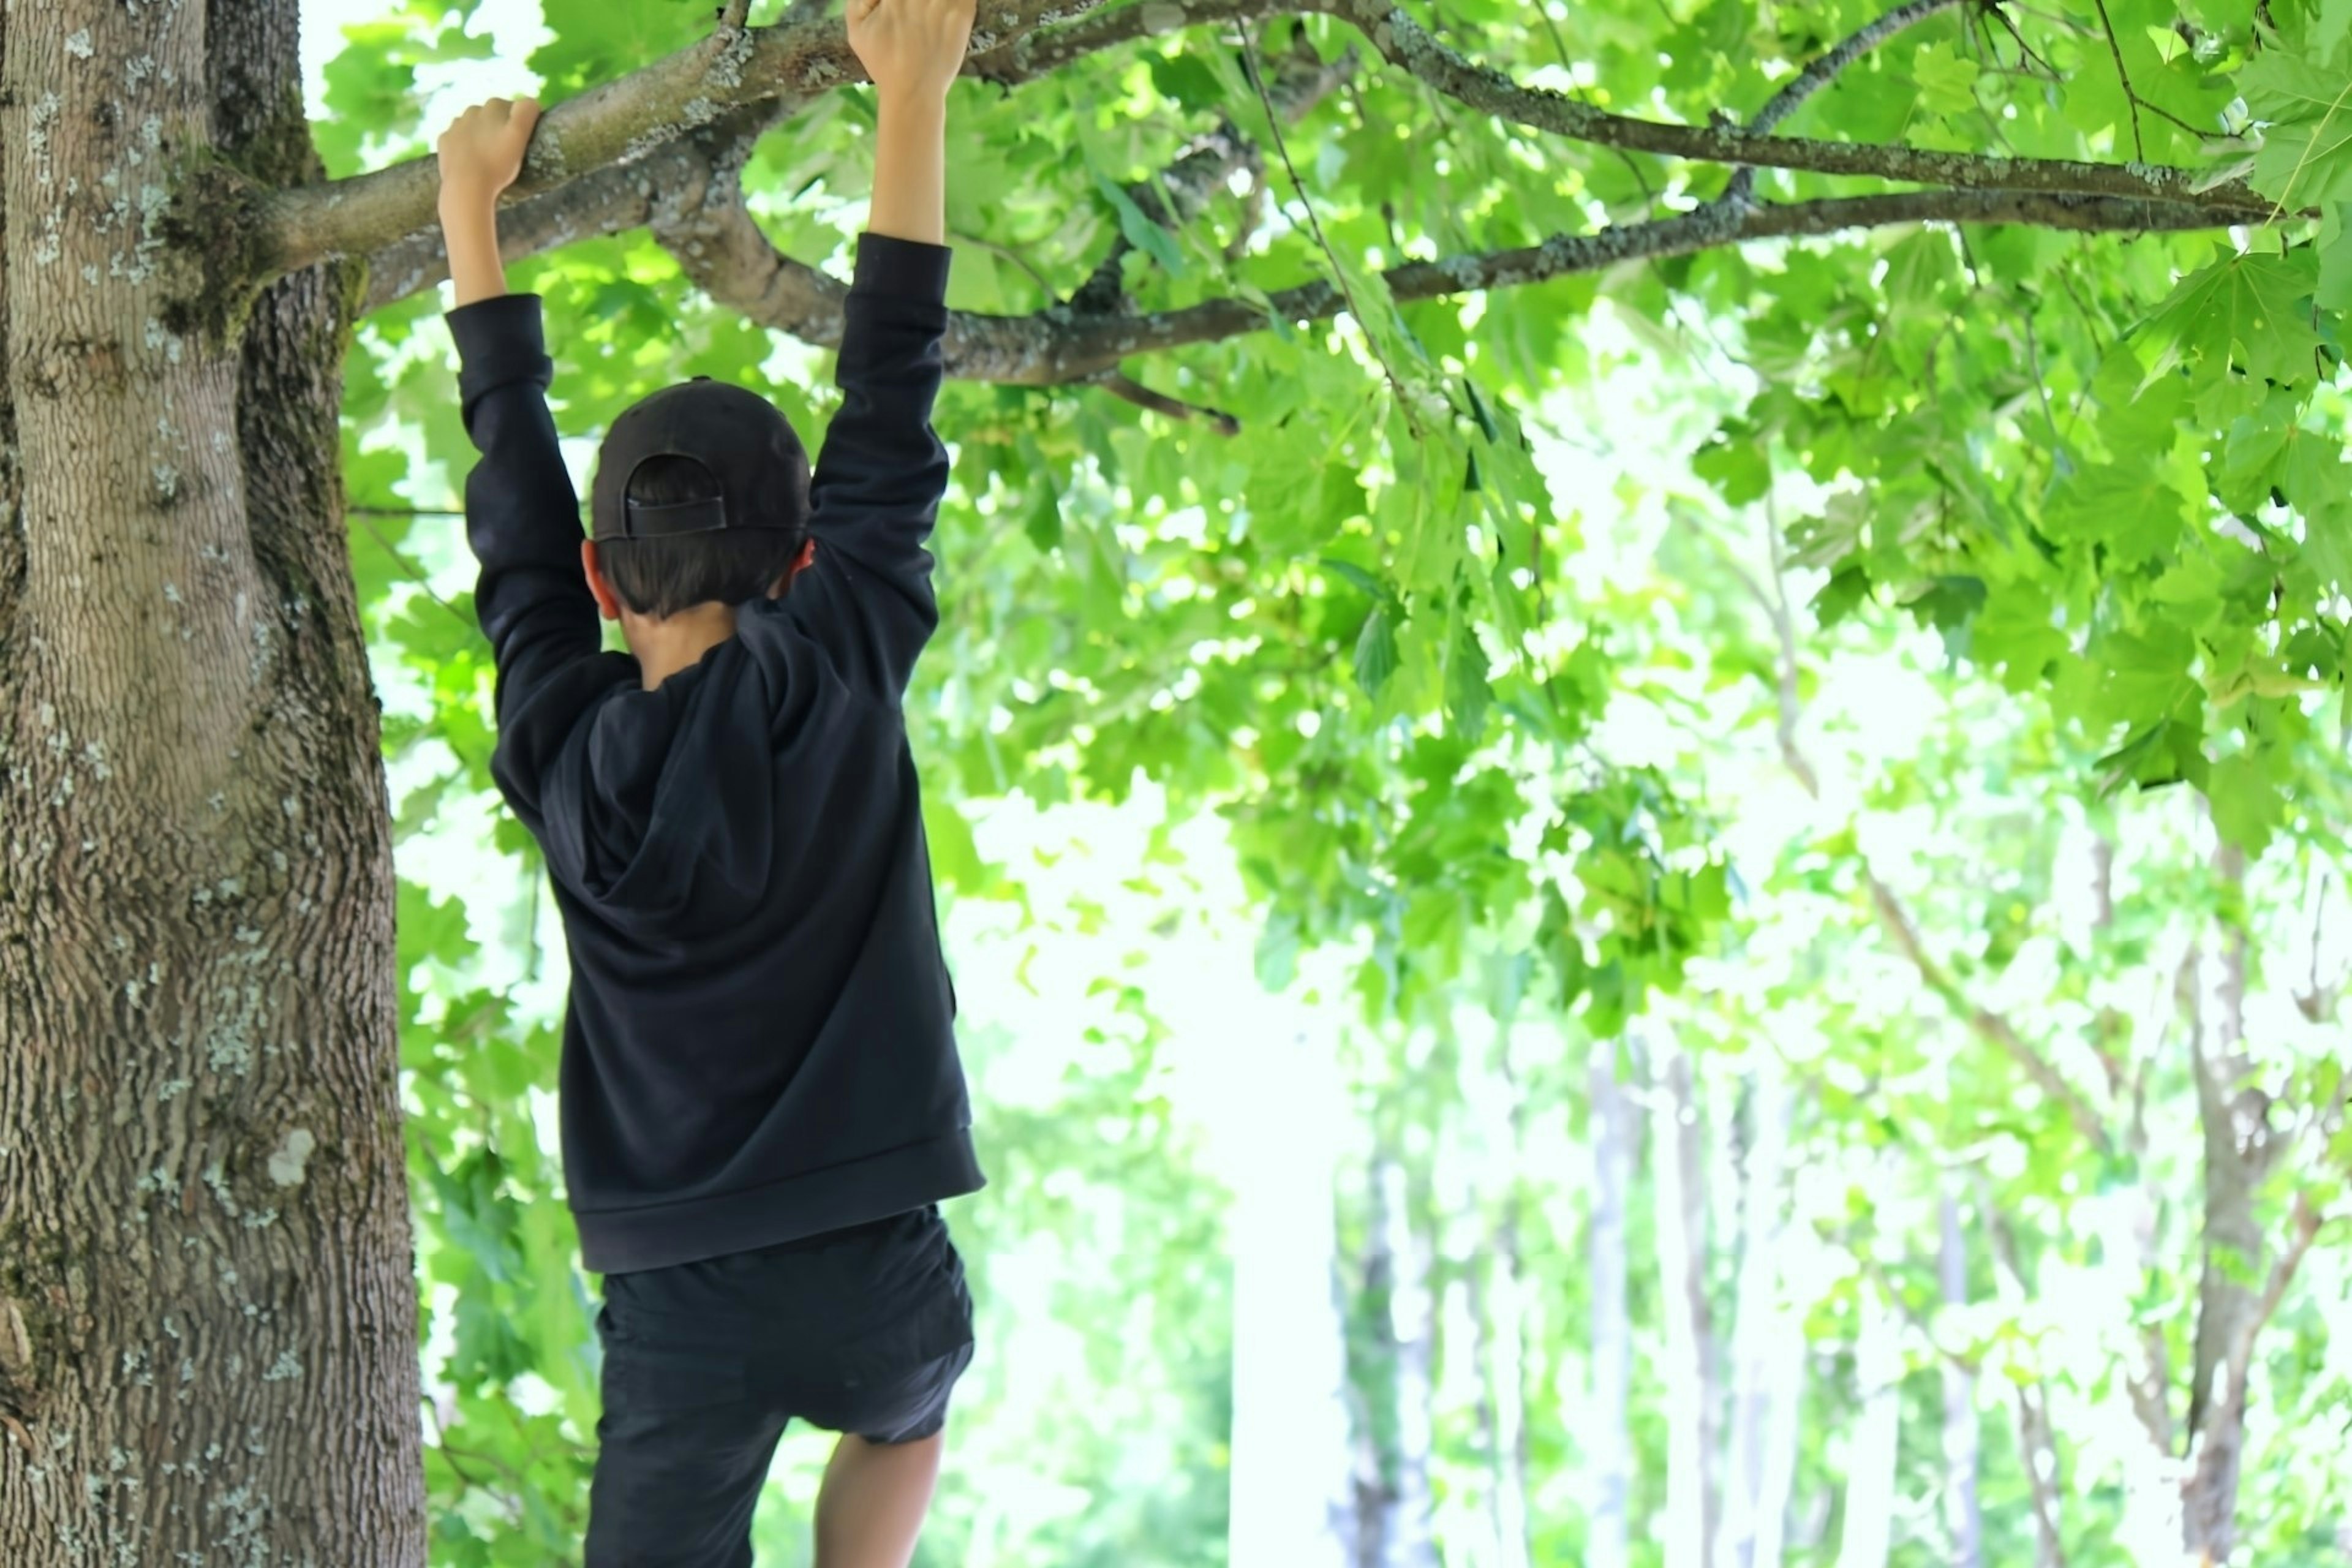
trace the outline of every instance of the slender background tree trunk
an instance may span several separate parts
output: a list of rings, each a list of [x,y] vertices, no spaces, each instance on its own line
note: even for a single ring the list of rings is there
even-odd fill
[[[1252,1084],[1231,1100],[1236,1121],[1231,1156],[1235,1161],[1234,1404],[1229,1551],[1234,1568],[1343,1568],[1353,1515],[1349,1482],[1344,1323],[1335,1309],[1337,1237],[1332,1192],[1339,1154],[1344,1094],[1329,1047],[1304,1031],[1270,1040],[1251,1056]]]
[[[0,43],[0,200],[5,200],[6,514],[0,551],[0,1560],[13,1568],[199,1563],[421,1565],[425,1549],[415,1311],[395,1078],[390,841],[378,734],[340,517],[336,418],[351,278],[324,268],[293,276],[240,310],[194,282],[236,225],[205,195],[215,155],[272,180],[315,174],[297,70],[295,0],[136,5],[64,0],[8,12]]]
[[[1593,1194],[1590,1237],[1591,1384],[1591,1407],[1578,1426],[1588,1436],[1590,1506],[1586,1560],[1591,1568],[1627,1568],[1634,1459],[1629,1414],[1633,1356],[1628,1290],[1628,1199],[1639,1146],[1640,1122],[1619,1079],[1619,1042],[1613,1037],[1594,1042],[1590,1058],[1590,1139],[1593,1165]]]
[[[1949,1541],[1951,1568],[1980,1568],[1982,1558],[1982,1521],[1979,1493],[1980,1465],[1980,1422],[1976,1405],[1976,1377],[1969,1369],[1947,1358],[1942,1373],[1944,1416],[1941,1436],[1946,1473],[1941,1507]],[[1938,1275],[1942,1300],[1948,1308],[1965,1307],[1969,1296],[1968,1241],[1951,1177],[1947,1175],[1939,1201],[1939,1243]]]
[[[1656,1244],[1664,1324],[1664,1414],[1667,1426],[1667,1498],[1663,1540],[1664,1568],[1700,1568],[1709,1562],[1717,1514],[1711,1456],[1717,1451],[1717,1405],[1712,1322],[1706,1286],[1706,1250],[1704,1131],[1699,1119],[1690,1057],[1668,1037],[1654,1053],[1653,1103],[1656,1130],[1654,1156]]]
[[[1892,1547],[1904,1370],[1900,1339],[1900,1318],[1895,1307],[1875,1289],[1864,1293],[1856,1353],[1856,1375],[1864,1403],[1850,1438],[1843,1524],[1836,1568],[1885,1568]]]
[[[1732,1417],[1727,1449],[1726,1502],[1714,1557],[1717,1568],[1779,1568],[1794,1468],[1799,1404],[1806,1346],[1801,1322],[1784,1303],[1780,1243],[1787,1204],[1786,1168],[1793,1108],[1785,1069],[1774,1056],[1759,1052],[1749,1073],[1749,1134],[1740,1188],[1740,1248],[1733,1345]]]
[[[1434,1504],[1431,1475],[1433,1448],[1435,1304],[1431,1280],[1433,1241],[1424,1229],[1413,1226],[1412,1184],[1402,1155],[1390,1154],[1377,1167],[1391,1281],[1390,1318],[1393,1341],[1397,1443],[1394,1508],[1387,1544],[1389,1568],[1435,1568],[1439,1561],[1433,1539]]]

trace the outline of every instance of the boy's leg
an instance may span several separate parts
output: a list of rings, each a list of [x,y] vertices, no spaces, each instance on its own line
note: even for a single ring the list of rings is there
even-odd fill
[[[943,1433],[928,1437],[902,1444],[879,1444],[854,1435],[841,1436],[824,1473],[815,1510],[815,1568],[908,1568],[934,1491],[943,1448]]]
[[[604,1341],[604,1398],[584,1553],[586,1568],[751,1568],[751,1527],[759,1495],[787,1419],[786,1412],[746,1376],[743,1358],[729,1354],[723,1340],[691,1322],[641,1321],[616,1333],[609,1302],[597,1324]]]

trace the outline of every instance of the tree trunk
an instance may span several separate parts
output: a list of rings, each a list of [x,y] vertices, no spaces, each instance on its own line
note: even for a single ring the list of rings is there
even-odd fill
[[[2258,1086],[2245,1041],[2243,1010],[2250,963],[2245,934],[2236,916],[2225,915],[2213,984],[2218,1016],[2210,1028],[2199,1018],[2193,1056],[2204,1148],[2204,1249],[2187,1430],[2189,1471],[2182,1490],[2183,1542],[2192,1561],[2214,1564],[2228,1561],[2234,1542],[2236,1502],[2245,1433],[2253,1341],[2265,1313],[2261,1279],[2269,1256],[2255,1212],[2255,1195],[2277,1162],[2282,1143],[2270,1126],[2270,1099]],[[2216,856],[2216,872],[2226,886],[2243,889],[2243,855],[2226,846]]]
[[[1654,1159],[1656,1243],[1665,1332],[1664,1370],[1668,1471],[1663,1543],[1664,1568],[1704,1568],[1715,1541],[1717,1503],[1711,1466],[1717,1426],[1712,1322],[1706,1288],[1706,1250],[1704,1133],[1695,1099],[1691,1058],[1668,1037],[1653,1073],[1654,1114],[1658,1123]]]
[[[1376,1416],[1365,1384],[1351,1376],[1346,1389],[1352,1436],[1350,1450],[1355,1517],[1351,1557],[1355,1568],[1388,1568],[1397,1496],[1387,1478]],[[1378,1300],[1391,1290],[1395,1268],[1390,1253],[1384,1195],[1379,1175],[1381,1162],[1375,1156],[1367,1184],[1370,1213],[1365,1248],[1360,1266],[1360,1288],[1366,1300]],[[1372,1364],[1383,1372],[1391,1364],[1393,1351],[1385,1317],[1375,1329],[1376,1348]]]
[[[1612,1037],[1594,1042],[1590,1061],[1590,1135],[1592,1152],[1594,1194],[1589,1251],[1591,1290],[1591,1395],[1590,1407],[1579,1425],[1588,1435],[1590,1508],[1586,1556],[1590,1568],[1628,1568],[1633,1456],[1629,1414],[1633,1357],[1628,1291],[1627,1202],[1638,1150],[1640,1125],[1618,1077],[1619,1041]]]
[[[268,180],[315,175],[297,70],[295,0],[135,5],[66,0],[0,23],[0,153],[6,381],[0,429],[0,1561],[17,1568],[107,1563],[422,1564],[425,1533],[414,1285],[396,1087],[389,827],[372,696],[341,521],[336,417],[352,277],[314,268],[240,303],[205,291],[238,215],[206,199],[218,154]]]
[[[1948,1357],[1943,1363],[1943,1449],[1946,1475],[1942,1501],[1943,1519],[1949,1538],[1951,1568],[1980,1568],[1982,1561],[1982,1521],[1979,1492],[1980,1464],[1980,1425],[1976,1405],[1976,1377],[1970,1370]],[[1969,1255],[1958,1203],[1948,1179],[1939,1202],[1939,1279],[1942,1299],[1948,1307],[1963,1308],[1969,1301]]]
[[[1394,1504],[1388,1538],[1387,1568],[1437,1568],[1431,1470],[1433,1445],[1434,1303],[1431,1285],[1430,1240],[1413,1227],[1411,1183],[1401,1157],[1384,1156],[1377,1170],[1391,1275],[1391,1331],[1393,1342],[1397,1443]]]
[[[1230,1141],[1235,1197],[1233,1230],[1234,1335],[1229,1560],[1234,1568],[1340,1568],[1348,1562],[1354,1504],[1349,1494],[1344,1321],[1335,1306],[1337,1237],[1333,1201],[1344,1095],[1331,1055],[1304,1033],[1273,1041],[1251,1057],[1251,1091],[1232,1098],[1237,1123]]]
[[[2027,1476],[2035,1529],[2035,1568],[2065,1568],[2060,1460],[2045,1386],[2038,1376],[2019,1380],[2014,1388],[2018,1447]],[[2004,1288],[2012,1300],[2021,1301],[2032,1297],[2014,1234],[2004,1216],[1990,1203],[1980,1175],[1975,1194]]]
[[[1775,1057],[1763,1053],[1750,1072],[1750,1136],[1741,1192],[1741,1245],[1735,1326],[1731,1430],[1727,1448],[1726,1502],[1714,1557],[1717,1568],[1778,1568],[1781,1556],[1797,1437],[1796,1424],[1805,1346],[1801,1325],[1785,1303],[1780,1244],[1786,1204],[1785,1178],[1792,1106],[1784,1069]]]
[[[1529,1568],[1528,1507],[1527,1494],[1526,1389],[1526,1333],[1527,1286],[1521,1265],[1521,1230],[1524,1215],[1524,1092],[1513,1058],[1513,1033],[1507,1024],[1498,1029],[1496,1041],[1497,1072],[1507,1099],[1497,1178],[1507,1195],[1489,1252],[1493,1275],[1492,1300],[1484,1317],[1491,1325],[1487,1378],[1492,1394],[1490,1444],[1494,1470],[1494,1510],[1498,1568]]]
[[[1897,1310],[1878,1290],[1864,1290],[1856,1354],[1856,1376],[1863,1397],[1862,1414],[1851,1439],[1843,1522],[1837,1568],[1885,1568],[1892,1546],[1904,1371]]]

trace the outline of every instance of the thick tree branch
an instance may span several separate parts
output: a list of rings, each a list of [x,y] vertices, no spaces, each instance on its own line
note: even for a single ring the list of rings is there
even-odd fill
[[[1179,229],[1195,218],[1235,170],[1248,166],[1255,174],[1261,168],[1257,152],[1228,120],[1221,119],[1217,126],[1195,138],[1183,153],[1157,176],[1137,181],[1126,187],[1126,194],[1150,222],[1169,230]],[[1067,307],[1079,314],[1109,314],[1120,310],[1124,299],[1124,263],[1135,246],[1122,230],[1086,280],[1067,297]]]
[[[551,108],[541,121],[515,193],[518,198],[538,195],[614,163],[631,163],[681,133],[709,124],[735,108],[770,100],[795,108],[815,94],[866,78],[840,24],[801,12],[769,28],[719,29],[696,44]],[[262,198],[262,250],[267,272],[287,272],[333,255],[367,255],[414,234],[433,220],[437,189],[436,163],[428,156],[368,174],[265,194]],[[982,13],[971,37],[975,53],[1049,23],[1085,14],[1092,0],[1003,0]]]
[[[510,264],[578,241],[637,229],[654,221],[657,208],[699,202],[710,173],[710,154],[704,147],[680,140],[667,144],[635,162],[608,166],[553,190],[508,206],[499,216],[499,237],[502,258]],[[440,283],[449,275],[442,234],[436,224],[395,241],[370,256],[362,314],[377,310]],[[723,121],[711,129],[724,132],[734,122]],[[738,113],[759,114],[763,105]]]

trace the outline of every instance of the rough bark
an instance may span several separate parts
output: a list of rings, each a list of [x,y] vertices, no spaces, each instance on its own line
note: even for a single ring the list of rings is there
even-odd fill
[[[1944,1485],[1942,1494],[1942,1517],[1949,1541],[1949,1561],[1953,1568],[1979,1568],[1982,1562],[1982,1520],[1979,1489],[1980,1465],[1980,1425],[1976,1405],[1976,1375],[1972,1369],[1948,1355],[1942,1365]],[[1958,1197],[1948,1176],[1938,1205],[1939,1246],[1938,1276],[1942,1301],[1949,1308],[1963,1308],[1969,1300],[1968,1246]]]
[[[1612,1037],[1594,1042],[1588,1070],[1594,1203],[1590,1235],[1591,1384],[1590,1408],[1578,1425],[1589,1435],[1587,1562],[1591,1568],[1626,1568],[1630,1562],[1630,1513],[1634,1460],[1629,1413],[1633,1346],[1628,1297],[1628,1196],[1638,1157],[1641,1126],[1619,1077],[1619,1042]]]
[[[231,159],[253,178],[287,184],[318,177],[299,106],[294,0],[131,6],[65,0],[0,23],[0,200],[5,203],[6,516],[0,535],[0,1556],[12,1568],[115,1563],[421,1565],[425,1531],[414,1289],[395,1076],[389,827],[373,701],[341,524],[336,414],[352,279],[322,269],[286,277],[234,311],[195,291],[222,264],[171,205]]]
[[[1720,1506],[1711,1457],[1717,1450],[1719,1424],[1712,1321],[1706,1286],[1706,1239],[1704,1133],[1694,1092],[1692,1059],[1669,1037],[1657,1052],[1651,1086],[1656,1130],[1654,1158],[1656,1248],[1664,1317],[1664,1415],[1667,1425],[1667,1496],[1663,1542],[1664,1568],[1700,1568],[1710,1561]]]

